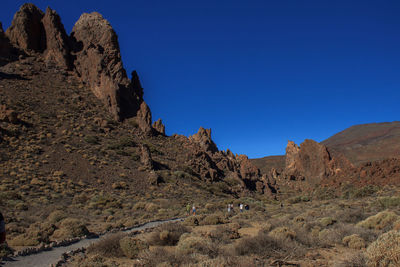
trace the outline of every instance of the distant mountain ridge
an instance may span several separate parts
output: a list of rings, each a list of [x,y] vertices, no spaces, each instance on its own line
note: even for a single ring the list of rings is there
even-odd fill
[[[348,128],[321,142],[324,145],[333,150],[344,154],[353,164],[358,165],[362,163],[396,157],[400,156],[400,121],[395,121],[393,122],[375,123],[356,125]]]
[[[340,153],[344,155],[350,162],[356,166],[358,166],[364,163],[387,159],[400,157],[400,121],[395,121],[393,122],[374,123],[355,125],[350,127],[336,134],[321,142],[320,143],[324,145],[334,154]],[[281,170],[285,168],[285,155],[279,156],[269,156],[261,158],[251,159],[252,163],[260,169],[262,173],[266,173],[273,168],[277,170]]]

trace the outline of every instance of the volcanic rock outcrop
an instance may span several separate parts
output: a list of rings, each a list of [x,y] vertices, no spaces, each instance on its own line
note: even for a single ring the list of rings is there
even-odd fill
[[[155,130],[159,133],[163,135],[165,135],[165,128],[164,124],[163,124],[161,119],[158,119],[158,120],[154,122],[152,126],[154,129]]]
[[[218,151],[218,149],[215,143],[212,141],[211,136],[211,129],[205,129],[202,127],[201,126],[197,133],[189,137],[190,140],[200,145],[205,151],[210,151],[208,152],[214,153]]]
[[[55,11],[48,7],[44,16],[42,20],[43,27],[45,32],[46,42],[46,49],[44,53],[45,60],[48,62],[53,62],[57,65],[63,68],[68,69],[72,68],[71,63],[70,49],[68,44],[69,40],[63,25],[59,16]]]
[[[43,52],[46,48],[46,34],[41,20],[45,14],[33,4],[24,4],[20,9],[14,16],[11,26],[6,30],[6,34],[9,39],[13,45],[27,52],[33,51],[34,52]]]
[[[286,166],[283,174],[290,180],[300,181],[305,180],[310,185],[315,185],[320,183],[325,178],[337,175],[345,169],[352,169],[353,165],[344,157],[339,154],[335,157],[333,157],[326,147],[313,140],[307,139],[298,147],[293,141],[289,141],[286,150]]]
[[[141,116],[138,117],[138,122],[146,133],[151,132],[152,127],[148,120],[150,111],[147,105],[143,105],[143,90],[136,72],[132,72],[132,80],[128,78],[122,63],[117,35],[108,21],[103,18],[99,13],[83,14],[73,28],[71,36],[67,36],[66,32],[59,16],[54,10],[47,8],[46,14],[32,4],[24,4],[15,15],[11,25],[4,34],[0,30],[0,58],[10,53],[7,37],[12,45],[30,55],[42,55],[45,61],[64,69],[74,70],[83,82],[88,85],[96,96],[101,99],[116,120],[123,120],[127,118],[136,117],[139,111]]]

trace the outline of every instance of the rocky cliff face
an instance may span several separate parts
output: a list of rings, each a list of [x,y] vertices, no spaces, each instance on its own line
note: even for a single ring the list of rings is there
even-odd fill
[[[44,51],[44,55],[46,62],[53,62],[57,65],[63,68],[67,69],[71,69],[72,67],[71,57],[70,53],[69,40],[63,25],[59,16],[55,11],[48,7],[44,16],[42,19],[42,24],[45,32],[46,42],[46,50]]]
[[[7,37],[13,46],[23,51],[29,55],[41,55],[48,64],[54,64],[60,68],[73,70],[83,83],[87,84],[98,98],[102,100],[107,109],[111,112],[116,120],[122,120],[137,116],[139,110],[138,122],[146,133],[151,132],[151,124],[148,120],[150,111],[144,103],[143,96],[143,90],[136,72],[132,72],[132,79],[128,78],[122,63],[117,35],[108,21],[103,18],[99,13],[83,14],[73,28],[71,36],[67,36],[66,32],[59,16],[54,10],[47,8],[46,14],[32,4],[24,4],[15,15],[11,25],[4,35],[1,30],[0,35],[0,57],[9,54],[7,46]],[[146,121],[141,121],[142,117]]]
[[[294,180],[307,180],[311,183],[318,183],[323,179],[337,174],[342,170],[352,168],[352,164],[345,158],[338,155],[337,158],[333,158],[326,147],[313,140],[307,139],[299,147],[293,142],[289,141],[286,150],[286,162],[285,175]]]
[[[30,52],[43,52],[46,48],[46,34],[42,22],[41,23],[44,13],[33,4],[24,4],[20,9],[14,16],[11,26],[7,29],[6,34],[9,39],[13,45],[25,51]]]

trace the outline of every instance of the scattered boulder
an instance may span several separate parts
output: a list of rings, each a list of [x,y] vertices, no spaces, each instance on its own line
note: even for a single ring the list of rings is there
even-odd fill
[[[165,135],[165,126],[163,124],[161,119],[159,119],[153,123],[152,127],[158,132],[163,135]]]
[[[145,144],[142,144],[141,149],[141,159],[142,167],[145,169],[149,170],[153,170],[154,168],[154,163],[152,159],[149,147]]]
[[[43,52],[46,48],[46,36],[45,31],[43,25],[41,21],[44,15],[44,13],[34,5],[29,3],[30,4],[24,4],[20,9],[14,16],[11,26],[6,30],[6,35],[9,39],[13,45],[27,52],[33,51],[36,52]]]
[[[68,43],[68,37],[65,30],[63,25],[59,16],[55,11],[48,7],[42,21],[43,26],[45,31],[46,43],[46,50],[44,55],[46,62],[53,62],[57,65],[64,68],[69,69],[71,68],[70,55],[70,51]]]
[[[137,118],[136,119],[140,129],[141,129],[143,133],[148,134],[150,134],[151,133],[153,128],[151,127],[152,118],[150,109],[147,104],[143,101],[140,106],[140,108],[137,114]]]
[[[202,127],[200,127],[199,132],[189,137],[189,140],[200,145],[205,151],[209,152],[214,153],[218,152],[218,149],[216,145],[211,138],[211,129],[205,129]]]
[[[0,121],[2,121],[15,124],[18,122],[18,116],[16,112],[14,110],[8,109],[7,108],[5,105],[0,105]]]

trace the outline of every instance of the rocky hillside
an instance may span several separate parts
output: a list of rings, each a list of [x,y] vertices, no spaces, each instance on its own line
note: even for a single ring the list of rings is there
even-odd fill
[[[359,165],[366,162],[386,159],[400,156],[400,122],[394,121],[396,122],[376,123],[356,125],[344,130],[321,142],[323,144],[331,149],[342,153],[354,164]]]
[[[89,223],[89,230],[96,231],[109,227],[128,226],[135,217],[135,222],[176,216],[183,213],[187,202],[203,205],[228,197],[253,196],[269,199],[274,191],[272,185],[244,155],[235,155],[230,151],[220,151],[211,138],[211,130],[200,127],[199,132],[189,137],[179,135],[165,136],[165,127],[160,119],[153,122],[150,109],[143,99],[144,93],[137,73],[133,71],[129,80],[122,63],[117,36],[110,24],[98,13],[82,14],[68,37],[57,13],[49,8],[44,13],[32,4],[25,4],[15,15],[11,25],[6,31],[0,31],[0,208],[7,218],[10,243],[16,246],[33,245],[63,237],[54,231],[61,230],[63,223],[53,222],[44,226],[38,222],[48,221],[55,210],[63,210],[65,214]],[[29,233],[41,233],[32,237]]]

